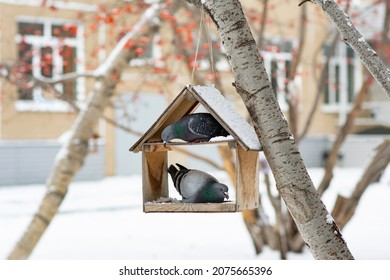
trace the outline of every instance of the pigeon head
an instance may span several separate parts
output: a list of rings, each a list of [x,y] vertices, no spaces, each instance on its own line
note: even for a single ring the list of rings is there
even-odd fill
[[[219,183],[215,183],[205,186],[204,188],[201,192],[201,195],[205,201],[212,203],[220,203],[224,201],[226,199],[224,198],[229,199],[228,191],[228,187],[226,185]]]
[[[173,139],[172,136],[172,128],[169,126],[167,126],[163,131],[161,135],[161,137],[164,143],[169,141],[169,140]]]
[[[184,125],[179,122],[176,122],[166,127],[162,132],[161,137],[164,143],[168,142],[170,140],[178,138],[178,139],[182,139],[185,133],[186,129]]]

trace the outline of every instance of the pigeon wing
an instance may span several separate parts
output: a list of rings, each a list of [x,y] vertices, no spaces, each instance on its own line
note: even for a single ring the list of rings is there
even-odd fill
[[[207,113],[199,113],[197,114],[193,114],[192,118],[189,120],[188,124],[188,128],[190,132],[200,138],[204,138],[209,139],[213,137],[222,135],[226,137],[227,133],[223,127],[219,124],[211,114]]]
[[[192,196],[183,200],[183,202],[190,203],[221,203],[224,201],[225,197],[228,198],[227,194],[228,190],[228,188],[226,185],[218,183],[211,183],[213,184],[208,184],[203,186]]]
[[[210,184],[218,182],[216,178],[204,172],[198,170],[192,169],[194,170],[190,170],[181,177],[179,183],[180,193],[184,199],[192,197],[196,192],[204,186]]]

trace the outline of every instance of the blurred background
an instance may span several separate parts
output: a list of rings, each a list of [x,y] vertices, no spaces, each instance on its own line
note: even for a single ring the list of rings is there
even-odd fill
[[[265,159],[261,156],[260,169],[261,208],[242,214],[142,214],[142,153],[133,154],[128,150],[146,131],[187,84],[214,84],[244,118],[249,116],[233,85],[234,80],[221,42],[213,22],[197,8],[182,1],[96,1],[82,0],[60,1],[24,0],[16,1],[0,0],[0,228],[1,257],[6,258],[23,234],[41,203],[47,188],[55,184],[54,175],[66,148],[77,139],[87,144],[79,162],[63,181],[62,198],[57,204],[59,218],[54,219],[47,232],[43,229],[35,243],[44,235],[32,257],[39,258],[310,258],[277,191]],[[320,192],[329,210],[343,229],[355,213],[344,209],[346,201],[371,216],[354,223],[360,234],[349,238],[357,243],[355,251],[360,258],[390,258],[389,243],[384,238],[390,230],[379,217],[388,213],[385,206],[390,196],[388,175],[390,123],[390,99],[372,78],[355,54],[316,5],[309,3],[298,6],[300,1],[262,0],[250,1],[242,0],[242,5],[281,109],[299,146],[300,152],[316,186],[324,185]],[[337,2],[388,67],[390,56],[390,0],[352,0]],[[213,145],[200,148],[190,147],[171,156],[170,161],[179,161],[187,166],[209,171],[217,175],[228,184],[234,185],[234,177],[226,171],[226,160],[235,161]],[[98,104],[99,115],[92,115],[86,123],[79,114],[91,106],[90,97],[101,94],[105,96],[105,101]],[[377,249],[360,248],[366,227],[378,230]],[[382,190],[365,202],[369,188],[370,184]],[[62,240],[74,240],[76,235],[78,251]],[[225,239],[232,244],[225,249],[218,251]],[[161,240],[144,233],[161,232]],[[378,224],[368,225],[373,216],[378,218]],[[94,216],[95,224],[82,229]],[[88,138],[80,134],[82,130],[89,131]],[[91,230],[98,223],[102,228]],[[81,245],[92,241],[85,248]],[[383,208],[375,210],[375,205]],[[26,258],[29,254],[17,258]]]

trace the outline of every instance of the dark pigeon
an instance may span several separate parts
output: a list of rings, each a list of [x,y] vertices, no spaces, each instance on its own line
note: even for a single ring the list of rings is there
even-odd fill
[[[168,169],[168,173],[170,174],[175,187],[182,197],[182,201],[186,203],[222,203],[224,200],[229,198],[228,193],[228,188],[226,185],[219,183],[217,179],[210,175],[202,171],[194,169],[189,169],[177,163],[176,164],[179,168],[178,170],[174,165],[170,165]]]
[[[211,114],[207,113],[195,113],[185,116],[178,121],[166,127],[163,131],[161,135],[163,142],[165,143],[173,139],[179,139],[183,140],[187,142],[208,142],[211,138],[219,136],[228,136],[229,134],[221,125]]]

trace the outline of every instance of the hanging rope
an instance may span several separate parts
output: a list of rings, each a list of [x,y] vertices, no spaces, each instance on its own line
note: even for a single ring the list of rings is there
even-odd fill
[[[195,71],[197,64],[197,60],[198,56],[199,48],[202,32],[203,26],[204,14],[203,7],[201,10],[201,16],[198,33],[196,49],[195,53],[195,57],[193,63],[193,64],[191,79],[193,83],[194,81],[193,79]]]
[[[211,36],[210,27],[210,23],[206,21],[207,25],[206,31],[208,44],[209,48],[210,61],[213,80],[214,85],[216,80],[215,74],[214,63],[213,46],[213,42]],[[202,9],[202,13],[204,12]]]
[[[205,18],[205,13],[203,9],[201,9],[201,15],[198,33],[197,43],[195,52],[195,56],[193,64],[191,78],[192,82],[194,82],[194,79],[193,79],[196,68],[197,67],[199,50],[200,43],[202,36],[202,32],[203,28],[205,28],[205,32],[208,45],[208,47],[210,58],[210,67],[211,67],[213,83],[215,84],[215,76],[214,61],[213,48],[211,35],[209,22],[205,22],[207,23],[206,27],[204,24]]]

